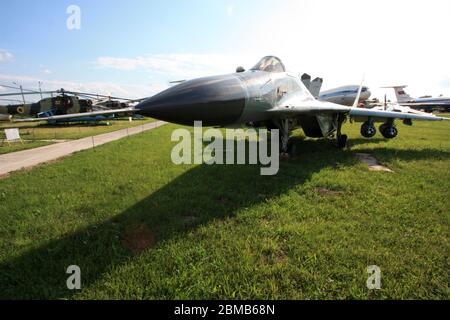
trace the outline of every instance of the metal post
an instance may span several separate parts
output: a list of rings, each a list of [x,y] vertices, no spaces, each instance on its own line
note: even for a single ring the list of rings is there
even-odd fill
[[[13,84],[18,85],[19,85],[22,97],[23,102],[24,106],[26,104],[24,95],[23,90],[23,89],[22,85],[20,85],[15,82],[13,82]]]
[[[38,81],[39,89],[41,100],[43,99],[41,86],[42,82],[40,81]]]

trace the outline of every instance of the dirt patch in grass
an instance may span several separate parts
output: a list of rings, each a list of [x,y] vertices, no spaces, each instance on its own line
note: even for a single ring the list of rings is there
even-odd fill
[[[154,233],[144,224],[133,225],[129,226],[125,232],[124,237],[124,241],[128,249],[135,254],[137,254],[149,248],[153,247],[156,241]]]
[[[325,196],[339,196],[344,194],[345,193],[341,191],[337,191],[325,188],[316,188],[316,190],[320,195]]]

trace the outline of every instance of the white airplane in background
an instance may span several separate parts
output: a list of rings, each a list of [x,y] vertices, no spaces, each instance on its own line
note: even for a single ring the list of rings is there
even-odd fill
[[[359,85],[346,85],[321,92],[318,96],[319,100],[339,104],[349,106],[353,105],[358,93]],[[359,103],[365,101],[370,97],[371,93],[368,87],[364,86],[363,85],[359,99]]]
[[[404,89],[408,85],[400,85],[398,86],[387,86],[382,88],[390,88],[394,89],[395,95],[396,95],[397,103],[402,106],[407,106],[416,109],[421,109],[431,111],[435,108],[440,107],[444,108],[446,111],[450,111],[450,97],[426,98],[414,98],[407,94]]]

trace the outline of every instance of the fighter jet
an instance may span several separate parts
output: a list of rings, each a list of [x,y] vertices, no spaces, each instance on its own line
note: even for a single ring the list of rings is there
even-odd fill
[[[449,118],[403,112],[357,108],[362,89],[362,84],[352,107],[317,100],[308,90],[298,75],[288,72],[280,59],[274,56],[266,56],[247,72],[241,67],[237,68],[235,73],[201,78],[184,81],[161,92],[141,102],[133,108],[126,109],[126,111],[178,124],[193,125],[195,121],[202,121],[202,125],[223,127],[241,125],[280,130],[280,151],[288,154],[288,142],[291,131],[300,127],[308,137],[321,138],[335,138],[339,147],[345,147],[348,137],[341,132],[343,122],[350,116],[353,120],[363,122],[360,133],[365,137],[372,137],[376,134],[375,121],[381,121],[380,132],[386,138],[394,138],[399,134],[393,120],[402,119],[410,124],[414,120],[450,120]],[[68,117],[63,115],[51,118]]]
[[[343,122],[350,117],[357,121],[362,122],[361,133],[364,137],[372,137],[376,134],[375,122],[379,120],[383,123],[380,127],[381,134],[388,139],[397,137],[398,131],[394,123],[394,119],[403,119],[409,123],[413,120],[450,120],[449,118],[403,112],[376,110],[357,108],[362,89],[361,84],[353,106],[349,107],[329,102],[317,100],[304,85],[298,75],[288,72],[280,59],[274,56],[265,56],[253,67],[246,72],[242,67],[238,67],[235,73],[189,80],[172,87],[142,102],[136,106],[137,111],[141,114],[170,122],[187,125],[193,125],[194,121],[202,121],[203,125],[216,126],[224,126],[242,124],[280,130],[280,152],[288,152],[288,139],[292,130],[301,127],[307,137],[322,138],[336,137],[338,147],[345,147],[347,140],[347,136],[341,132]]]

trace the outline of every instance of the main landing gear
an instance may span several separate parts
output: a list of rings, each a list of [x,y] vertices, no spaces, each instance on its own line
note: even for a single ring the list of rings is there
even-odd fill
[[[389,139],[395,138],[398,134],[398,130],[394,124],[394,121],[395,120],[391,119],[381,125],[380,124],[379,130],[383,137]],[[376,129],[373,120],[369,119],[369,120],[365,122],[362,124],[360,132],[362,136],[366,138],[370,138],[374,136],[376,133]]]
[[[360,132],[363,137],[367,138],[371,138],[376,134],[376,130],[373,120],[369,119],[369,120],[365,122],[362,124]]]
[[[389,121],[385,123],[381,125],[380,125],[379,129],[384,138],[390,139],[394,138],[398,135],[398,131],[393,122],[394,121]]]

